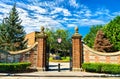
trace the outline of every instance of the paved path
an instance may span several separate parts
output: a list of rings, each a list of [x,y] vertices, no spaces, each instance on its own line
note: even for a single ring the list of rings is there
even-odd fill
[[[63,63],[55,62],[51,62],[50,61],[49,66],[50,71],[55,71],[53,72],[58,71],[58,64],[60,64],[60,68],[61,72],[69,72],[70,70],[70,63]]]
[[[91,73],[83,72],[35,72],[33,73],[24,73],[12,74],[8,76],[6,75],[8,74],[3,74],[6,76],[2,76],[1,74],[0,79],[120,79],[120,77],[112,77],[112,75],[106,74]]]
[[[112,77],[113,78],[108,77],[110,78],[104,78],[96,77],[98,78],[94,77],[0,77],[0,79],[120,79],[120,78]]]

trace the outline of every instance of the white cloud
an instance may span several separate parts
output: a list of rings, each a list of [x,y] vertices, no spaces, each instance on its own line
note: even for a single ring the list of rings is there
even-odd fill
[[[120,11],[116,12],[113,13],[114,16],[118,16],[119,15],[120,17]]]
[[[105,24],[105,22],[101,20],[93,19],[81,19],[79,22],[80,25],[84,26],[88,26],[100,24]]]
[[[29,5],[24,3],[18,2],[16,4],[17,7],[22,8],[27,8],[28,6]]]
[[[71,27],[76,27],[78,25],[76,24],[69,24],[66,26]]]
[[[28,5],[28,10],[31,10],[37,13],[44,14],[47,12],[46,10],[38,6],[34,6]]]
[[[64,16],[70,16],[72,14],[66,9],[63,10]]]
[[[25,28],[26,32],[29,33],[33,31],[40,31],[40,26],[46,26],[44,27],[53,29],[60,28],[65,28],[79,26],[89,26],[99,24],[104,24],[111,18],[116,15],[120,15],[120,12],[116,12],[112,13],[107,9],[103,8],[100,8],[95,11],[95,10],[93,11],[88,7],[85,5],[78,3],[77,4],[77,0],[68,0],[67,2],[69,3],[63,3],[66,2],[65,0],[25,0],[30,3],[28,4],[23,2],[25,1],[17,1],[17,9],[19,13],[20,18],[23,20],[22,24]],[[13,5],[10,5],[0,2],[0,10],[2,14],[3,12],[2,16],[0,13],[0,20],[9,13],[9,12]],[[71,6],[78,9],[76,9],[71,11],[68,10],[70,9],[63,4],[67,4],[67,6]]]
[[[32,23],[31,20],[32,22],[32,18],[30,18],[28,12],[25,10],[21,8],[17,8],[17,9],[19,13],[19,17],[22,21],[22,25],[25,26],[30,26],[30,23]]]
[[[65,27],[61,25],[58,21],[52,19],[52,18],[45,16],[41,16],[43,15],[37,14],[36,13],[32,16],[30,18],[28,12],[24,10],[19,8],[20,14],[20,18],[23,20],[22,25],[25,26],[25,29],[27,33],[29,33],[36,30],[40,30],[39,27],[42,26],[46,27],[47,28],[54,28],[55,29],[60,27],[63,28]],[[33,18],[36,17],[35,19]]]
[[[2,19],[6,17],[12,7],[13,6],[5,4],[1,2],[0,3],[0,12],[2,13],[2,17],[0,17],[0,19]]]
[[[77,20],[72,20],[74,21],[69,24],[68,23],[68,27],[73,27],[78,25],[81,26],[88,26],[101,24],[105,24],[106,23],[102,20],[94,19],[75,19]]]
[[[69,0],[70,5],[77,8],[79,7],[79,4],[75,1],[77,0]]]
[[[108,9],[102,8],[97,8],[99,9],[95,12],[94,16],[107,15],[109,16],[110,12]]]
[[[85,14],[83,15],[87,17],[93,16],[92,15],[92,14],[90,10],[86,10]]]
[[[68,21],[74,23],[74,22],[78,22],[80,20],[76,18],[63,18],[63,22]]]
[[[92,12],[87,6],[83,5],[81,5],[80,9],[78,11],[74,11],[74,13],[72,13],[73,16],[80,19],[83,18],[88,18],[92,16],[93,16]]]
[[[2,2],[0,2],[1,6],[0,4],[0,7],[4,8],[9,9],[13,6],[9,5],[8,5]]]
[[[57,15],[53,14],[55,15],[50,16],[52,19],[53,17],[53,19],[58,17],[60,15],[55,14]]]
[[[55,10],[50,13],[53,14],[57,13],[62,12],[63,9],[61,8],[55,8]]]
[[[35,31],[40,31],[40,29],[39,28],[41,27],[37,28],[39,27],[35,27],[31,26],[32,27],[28,26],[30,27],[24,27],[25,30],[27,34]]]
[[[54,7],[56,8],[51,12],[51,14],[62,13],[63,11],[64,16],[70,16],[71,14],[68,10],[68,9],[58,7]]]
[[[35,31],[40,31],[40,27],[43,26],[46,28],[53,29],[51,30],[59,28],[61,28],[59,27],[64,28],[60,23],[56,21],[51,19],[52,20],[45,20],[45,19],[41,21],[35,20],[36,19],[32,20],[31,19],[31,24],[30,25],[25,27],[26,32],[29,33]],[[29,21],[27,24],[30,23]],[[50,18],[45,18],[48,19]],[[41,19],[40,18],[40,20],[41,20]],[[32,21],[33,21],[33,22],[32,23]]]
[[[48,1],[44,0],[40,1],[39,2],[34,4],[36,6],[42,6],[51,8],[56,7],[54,6],[59,4],[57,3],[53,0]]]
[[[77,18],[77,20],[69,24],[66,25],[69,27],[74,27],[79,25],[80,26],[89,26],[101,24],[105,24],[105,22],[101,20],[93,19],[82,19],[78,20]]]
[[[55,4],[56,2],[57,4],[60,3],[64,2],[64,0],[56,0]]]

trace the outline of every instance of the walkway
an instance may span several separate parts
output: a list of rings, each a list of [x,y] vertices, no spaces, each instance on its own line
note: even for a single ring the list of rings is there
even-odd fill
[[[70,70],[70,63],[63,63],[55,62],[51,62],[50,61],[49,66],[50,71],[58,72],[58,64],[60,64],[60,71],[63,72],[69,72]]]
[[[69,69],[69,63],[60,63],[61,65],[61,70],[62,68],[61,72],[59,72],[57,71],[58,65],[57,67],[58,63],[50,63],[50,67],[51,71],[43,72],[39,72],[25,73],[20,73],[12,74],[4,73],[0,73],[0,79],[120,79],[120,75],[115,75],[105,74],[95,73],[81,72],[71,72],[67,69]]]
[[[94,73],[80,72],[35,72],[33,73],[24,73],[10,74],[9,75],[7,74],[0,74],[1,75],[0,78],[1,79],[120,79],[120,77],[116,75],[102,74]]]

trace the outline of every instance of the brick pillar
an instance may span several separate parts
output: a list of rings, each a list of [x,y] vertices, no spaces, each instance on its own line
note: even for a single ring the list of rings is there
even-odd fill
[[[38,50],[37,59],[37,67],[38,71],[45,71],[46,69],[45,70],[46,64],[46,42],[47,36],[44,32],[44,27],[41,27],[41,32],[37,35],[38,47],[37,52]]]
[[[82,36],[78,33],[78,27],[76,27],[75,30],[76,31],[74,35],[73,33],[72,40],[72,70],[75,71],[80,71],[81,70],[82,60],[82,44],[81,40]]]

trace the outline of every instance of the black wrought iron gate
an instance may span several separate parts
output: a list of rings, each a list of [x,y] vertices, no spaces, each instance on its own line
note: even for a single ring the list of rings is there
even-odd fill
[[[47,44],[46,47],[46,59],[45,64],[46,62],[45,66],[45,70],[48,71],[49,69],[49,44]]]
[[[72,46],[70,49],[70,53],[69,51],[70,55],[70,71],[72,71]]]

